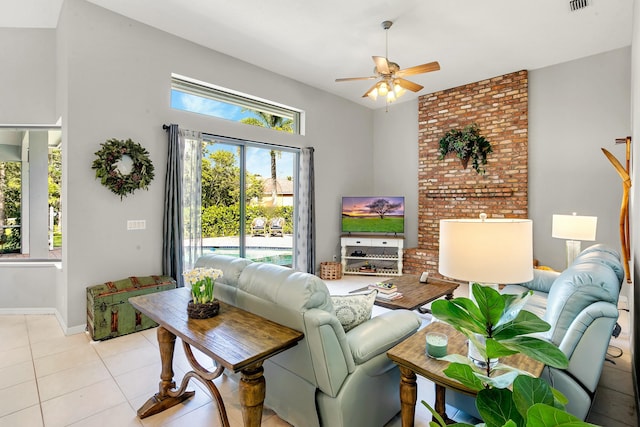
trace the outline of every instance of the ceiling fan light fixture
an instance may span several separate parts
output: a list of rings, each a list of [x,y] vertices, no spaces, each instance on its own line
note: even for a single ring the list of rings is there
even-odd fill
[[[386,99],[388,103],[390,103],[396,100],[396,97],[394,91],[388,91]]]
[[[364,77],[338,78],[336,82],[380,79],[375,84],[366,91],[362,97],[367,97],[375,101],[378,96],[385,97],[387,104],[395,100],[404,94],[408,90],[416,93],[423,89],[423,86],[406,79],[404,77],[440,70],[440,67],[437,61],[403,69],[395,62],[389,61],[388,56],[388,30],[392,25],[393,21],[383,21],[382,26],[385,31],[385,56],[372,56],[374,64],[373,75]]]
[[[381,96],[385,96],[389,93],[389,89],[386,82],[382,81],[378,83],[378,94]]]

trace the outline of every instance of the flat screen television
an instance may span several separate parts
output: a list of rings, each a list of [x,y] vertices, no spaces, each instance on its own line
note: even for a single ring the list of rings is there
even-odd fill
[[[404,197],[400,196],[353,196],[353,197],[342,197],[342,210],[341,229],[342,233],[365,233],[388,234],[404,234]]]

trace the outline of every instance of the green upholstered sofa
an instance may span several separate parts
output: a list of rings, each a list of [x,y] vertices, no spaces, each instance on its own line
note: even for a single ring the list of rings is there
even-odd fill
[[[199,257],[195,267],[217,268],[223,271],[223,278],[216,282],[215,297],[221,300],[304,333],[304,339],[296,346],[266,361],[263,368],[266,381],[265,405],[275,411],[279,417],[297,427],[316,426],[339,427],[369,427],[382,426],[400,411],[399,388],[400,376],[398,367],[386,357],[386,351],[415,332],[422,322],[415,313],[405,310],[389,311],[364,322],[346,332],[336,316],[332,300],[326,285],[319,277],[277,265],[255,262],[240,258],[212,254]]]

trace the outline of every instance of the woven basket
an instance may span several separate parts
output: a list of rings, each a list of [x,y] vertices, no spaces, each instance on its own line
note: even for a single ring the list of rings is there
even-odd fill
[[[194,319],[205,319],[210,318],[216,316],[219,312],[219,301],[215,300],[207,303],[193,303],[193,301],[189,301],[187,309],[188,317]]]
[[[342,275],[342,267],[341,263],[337,262],[321,262],[320,277],[324,280],[332,280],[341,279]]]

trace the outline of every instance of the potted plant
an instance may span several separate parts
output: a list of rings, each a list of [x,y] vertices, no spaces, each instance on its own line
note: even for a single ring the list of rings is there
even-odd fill
[[[437,300],[431,307],[433,316],[447,323],[467,337],[475,346],[486,362],[481,369],[468,358],[457,354],[448,355],[440,359],[452,362],[443,372],[449,377],[455,379],[471,389],[477,391],[476,406],[487,427],[512,427],[537,426],[546,427],[562,425],[591,426],[564,411],[566,398],[540,378],[533,378],[529,374],[500,363],[489,363],[494,359],[517,353],[522,353],[547,365],[558,368],[566,368],[569,362],[563,352],[550,342],[529,335],[534,333],[547,331],[551,326],[530,311],[521,310],[532,291],[517,295],[501,294],[492,288],[474,283],[471,290],[476,302],[468,298],[456,298],[452,300]],[[422,401],[437,421],[434,425],[445,426],[445,422],[426,402]],[[499,371],[504,374],[496,376]],[[461,426],[468,424],[455,424]]]
[[[219,269],[207,268],[196,268],[183,273],[184,280],[191,288],[191,292],[192,300],[188,303],[187,311],[190,318],[200,319],[213,317],[219,313],[219,302],[214,299],[214,290],[215,280],[223,276],[223,272]]]
[[[450,153],[455,153],[460,160],[465,170],[470,158],[472,161],[472,165],[478,174],[485,174],[484,166],[487,162],[487,155],[493,151],[490,143],[485,137],[481,135],[477,124],[474,123],[461,129],[455,128],[448,131],[439,141],[439,159],[442,160]]]

